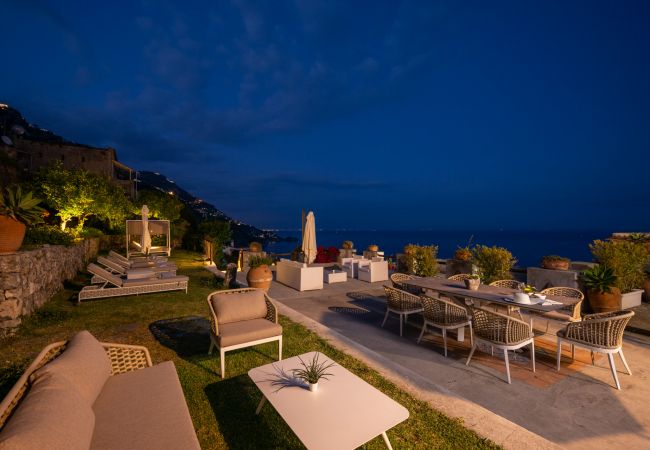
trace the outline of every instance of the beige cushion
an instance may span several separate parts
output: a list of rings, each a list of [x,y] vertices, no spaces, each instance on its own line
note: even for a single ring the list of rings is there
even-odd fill
[[[152,278],[140,279],[125,279],[122,283],[123,287],[142,286],[162,284],[171,283],[175,283],[186,282],[190,279],[186,276],[182,275],[173,276],[162,278],[158,278],[156,274],[152,274]]]
[[[4,450],[38,450],[42,449],[55,450],[87,450],[91,442],[95,421],[95,417],[90,405],[83,396],[69,380],[60,374],[46,374],[35,380],[28,393],[0,434],[0,447]]]
[[[219,293],[211,295],[211,300],[217,319],[219,326],[223,324],[260,318],[264,318],[267,313],[267,309],[263,290],[252,290],[238,293]]]
[[[173,362],[168,361],[151,367],[113,376],[108,380],[93,407],[96,418],[95,430],[90,448],[94,450],[153,449],[179,450],[200,449],[193,425]]]
[[[230,323],[219,326],[219,347],[227,347],[281,335],[282,333],[282,326],[264,319],[254,319],[250,320]]]
[[[100,342],[87,331],[83,331],[73,336],[63,353],[54,360],[35,372],[34,377],[39,378],[48,374],[60,374],[67,378],[79,391],[87,401],[88,405],[92,405],[101,391],[105,383],[111,374],[111,362]]]

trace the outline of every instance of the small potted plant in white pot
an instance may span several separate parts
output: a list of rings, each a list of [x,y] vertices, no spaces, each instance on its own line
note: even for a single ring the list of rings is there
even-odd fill
[[[319,353],[316,353],[310,361],[306,362],[299,357],[302,368],[293,370],[294,376],[302,380],[307,383],[310,391],[315,393],[318,389],[318,383],[320,379],[328,380],[327,376],[334,376],[326,371],[336,364],[332,362],[328,363],[326,361],[322,362],[319,362]]]
[[[476,291],[477,289],[478,291],[481,281],[479,275],[475,274],[473,274],[463,281],[467,289]]]

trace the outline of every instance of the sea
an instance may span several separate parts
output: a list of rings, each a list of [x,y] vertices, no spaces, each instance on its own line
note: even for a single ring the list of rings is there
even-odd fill
[[[324,229],[316,231],[317,246],[341,248],[343,240],[351,240],[360,255],[370,244],[376,244],[385,253],[386,257],[400,253],[406,244],[433,245],[438,246],[438,258],[451,258],[458,247],[478,244],[504,247],[511,251],[516,259],[518,267],[538,266],[542,257],[546,255],[558,255],[569,258],[573,261],[592,261],[592,256],[589,250],[589,243],[596,239],[605,239],[612,235],[611,231],[458,231],[410,230],[331,230]],[[290,253],[301,241],[301,230],[276,230],[279,236],[296,239],[292,242],[283,241],[270,243],[266,246],[266,251],[277,254]]]

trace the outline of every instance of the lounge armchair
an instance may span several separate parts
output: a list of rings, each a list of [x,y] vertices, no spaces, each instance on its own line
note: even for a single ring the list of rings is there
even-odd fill
[[[482,342],[490,346],[492,349],[497,348],[503,350],[507,376],[507,383],[511,383],[508,355],[508,350],[515,350],[525,346],[530,345],[530,350],[533,372],[535,372],[535,360],[534,335],[529,324],[523,321],[510,316],[490,311],[480,308],[471,308],[473,331],[473,340],[472,347],[466,363],[468,366],[478,344]]]
[[[447,357],[447,330],[452,329],[459,329],[468,326],[470,331],[470,340],[473,344],[471,316],[469,316],[466,308],[459,305],[455,302],[442,298],[433,298],[422,294],[421,299],[424,310],[423,315],[424,320],[423,327],[417,342],[419,344],[428,326],[432,326],[441,329],[442,333],[444,350],[444,356]]]
[[[211,324],[210,343],[208,354],[212,353],[214,347],[218,348],[220,352],[221,378],[225,378],[225,352],[278,340],[278,360],[282,360],[282,328],[278,323],[278,317],[277,308],[268,295],[262,289],[247,288],[237,289],[216,291],[208,295],[207,302],[209,307]]]
[[[620,385],[614,360],[614,354],[618,353],[629,375],[632,375],[623,353],[622,348],[624,330],[628,322],[634,315],[634,311],[616,311],[586,315],[582,317],[582,321],[570,323],[563,329],[557,331],[557,371],[560,372],[562,342],[565,341],[571,344],[572,360],[575,356],[575,345],[591,350],[592,364],[594,363],[593,352],[605,353],[608,357],[611,371],[616,384],[616,388],[620,390]]]
[[[87,270],[93,275],[93,279],[98,280],[103,284],[99,285],[84,286],[79,293],[79,301],[91,299],[124,296],[178,290],[184,290],[187,294],[188,282],[188,277],[180,275],[162,278],[151,278],[128,280],[111,273],[95,264],[92,263],[88,265]]]
[[[400,322],[400,336],[403,336],[403,322],[408,322],[408,315],[423,312],[422,302],[420,297],[409,292],[398,289],[385,285],[384,288],[387,299],[387,307],[385,316],[381,326],[383,328],[390,313],[398,314]]]
[[[0,404],[0,448],[9,449],[139,449],[200,450],[199,444],[174,364],[170,361],[153,365],[146,347],[98,342],[88,331],[81,331],[68,341],[51,344],[43,349]]]
[[[368,282],[388,281],[388,262],[380,258],[374,258],[367,263],[363,265],[359,265],[358,274],[358,280]]]

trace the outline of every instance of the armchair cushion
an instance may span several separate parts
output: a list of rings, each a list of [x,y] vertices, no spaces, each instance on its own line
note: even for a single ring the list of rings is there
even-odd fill
[[[63,353],[53,361],[45,365],[34,374],[35,379],[47,376],[60,375],[66,378],[71,382],[91,406],[94,402],[112,373],[110,360],[104,348],[98,340],[85,330],[78,333],[72,337]]]
[[[221,326],[225,324],[256,319],[263,319],[267,313],[267,307],[264,292],[261,290],[252,290],[233,293],[216,293],[211,296],[211,302],[219,324],[221,335]]]
[[[278,324],[272,322],[262,318],[257,319],[228,323],[219,327],[219,346],[222,348],[277,336],[282,334],[282,327]]]
[[[173,361],[168,361],[163,363],[147,368],[112,376],[107,382],[104,389],[93,406],[96,418],[95,431],[92,437],[92,450],[127,449],[198,449],[199,445]]]
[[[0,434],[0,447],[4,450],[44,449],[61,450],[87,450],[90,445],[95,424],[95,416],[90,405],[79,390],[64,375],[47,373],[35,380],[29,392],[20,406],[16,411]]]

